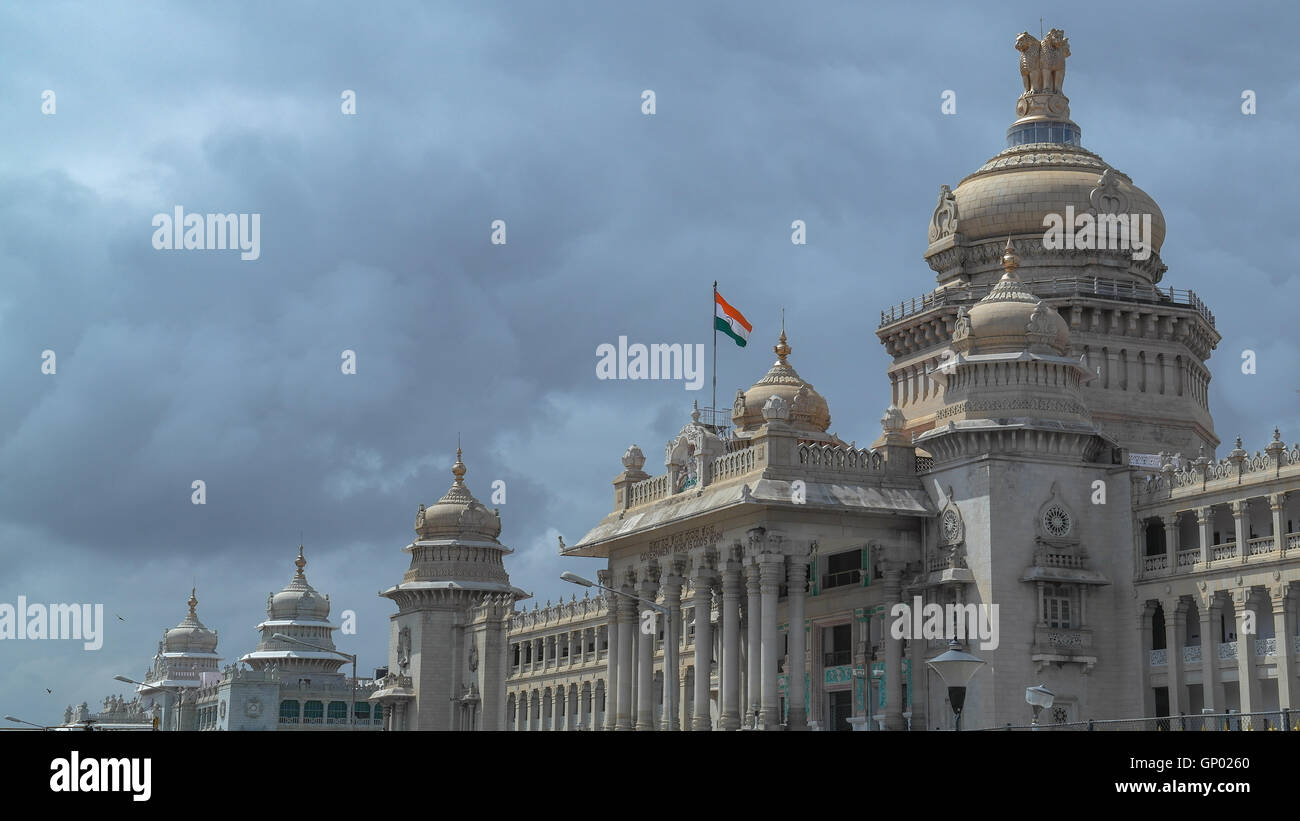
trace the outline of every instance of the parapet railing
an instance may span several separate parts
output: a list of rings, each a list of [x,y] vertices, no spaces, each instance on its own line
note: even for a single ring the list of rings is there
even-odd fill
[[[1187,289],[1164,288],[1111,278],[1087,277],[1066,277],[1023,281],[1025,285],[1037,296],[1044,298],[1071,296],[1088,296],[1125,301],[1164,304],[1195,309],[1212,327],[1216,324],[1214,315],[1194,291]],[[942,289],[898,304],[881,313],[880,328],[905,318],[940,306],[969,304],[987,296],[994,286],[990,284],[975,286],[969,285]]]

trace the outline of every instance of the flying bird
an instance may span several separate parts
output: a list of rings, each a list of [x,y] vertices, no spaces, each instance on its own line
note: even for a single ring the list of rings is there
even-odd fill
[[[52,694],[52,690],[51,690],[48,688],[46,688],[47,695],[48,694]]]
[[[124,621],[126,620],[118,614],[114,614],[119,620]]]

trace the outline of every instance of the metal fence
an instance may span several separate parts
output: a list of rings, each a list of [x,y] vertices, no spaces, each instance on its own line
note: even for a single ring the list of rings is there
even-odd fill
[[[1256,731],[1300,731],[1300,710],[1285,709],[1277,711],[1242,713],[1237,712],[1125,719],[1090,720],[1081,722],[1049,723],[983,728],[983,731],[1133,731],[1157,732]]]

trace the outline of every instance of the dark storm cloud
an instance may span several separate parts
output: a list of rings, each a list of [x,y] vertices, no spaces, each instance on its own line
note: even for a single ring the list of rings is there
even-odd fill
[[[163,628],[179,622],[192,581],[228,661],[253,648],[267,592],[287,583],[301,532],[313,585],[358,616],[359,635],[339,637],[365,668],[385,663],[389,604],[374,594],[399,580],[416,508],[446,492],[458,432],[464,443],[471,490],[489,506],[493,480],[505,480],[504,529],[513,581],[545,602],[574,592],[556,579],[565,566],[593,574],[596,562],[559,562],[555,537],[574,542],[609,509],[621,452],[636,441],[656,471],[663,444],[709,396],[674,383],[598,382],[595,347],[617,341],[705,343],[712,280],[756,324],[751,346],[720,350],[718,389],[722,404],[765,371],[783,306],[799,372],[827,396],[839,435],[870,443],[888,398],[884,353],[873,336],[881,308],[934,286],[921,254],[939,183],[953,185],[999,150],[1019,89],[1013,35],[1036,26],[1038,4],[996,14],[976,7],[917,11],[819,3],[805,9],[738,4],[603,8],[581,3],[372,6],[248,4],[212,10],[159,5],[58,5],[10,9],[0,28],[5,153],[0,158],[0,369],[8,381],[0,413],[0,600],[103,601],[110,615],[104,649],[92,654],[54,642],[4,643],[0,690],[8,713],[54,721],[65,705],[112,692],[111,675],[142,673]],[[1300,439],[1291,210],[1297,94],[1283,33],[1296,14],[1281,4],[1247,11],[1208,5],[1173,16],[1123,5],[1088,7],[1044,23],[1066,29],[1073,51],[1066,83],[1086,143],[1158,200],[1169,224],[1166,285],[1196,289],[1215,310],[1224,340],[1212,361],[1218,433],[1260,448],[1273,424]],[[150,219],[181,204],[189,211],[261,213],[261,260],[241,263],[236,252],[155,252]],[[1239,113],[1243,88],[1260,94],[1258,116]],[[1241,349],[1257,350],[1259,374],[1240,374]],[[488,244],[493,219],[507,221],[508,245]],[[342,89],[357,91],[357,116],[339,114]],[[958,115],[938,114],[943,90],[958,92]],[[807,221],[809,245],[790,245],[793,219]],[[58,114],[39,115],[40,92],[56,90]],[[57,351],[58,375],[40,374],[40,352]],[[358,375],[339,373],[342,350],[357,351]],[[207,482],[208,505],[190,505],[192,480]],[[656,91],[658,114],[640,114],[642,89]]]

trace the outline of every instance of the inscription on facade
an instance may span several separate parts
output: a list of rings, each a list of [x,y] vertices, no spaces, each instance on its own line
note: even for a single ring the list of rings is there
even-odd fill
[[[688,552],[696,548],[715,545],[721,535],[717,528],[710,526],[706,526],[680,532],[661,539],[651,541],[639,557],[642,562],[672,553],[681,552]]]

